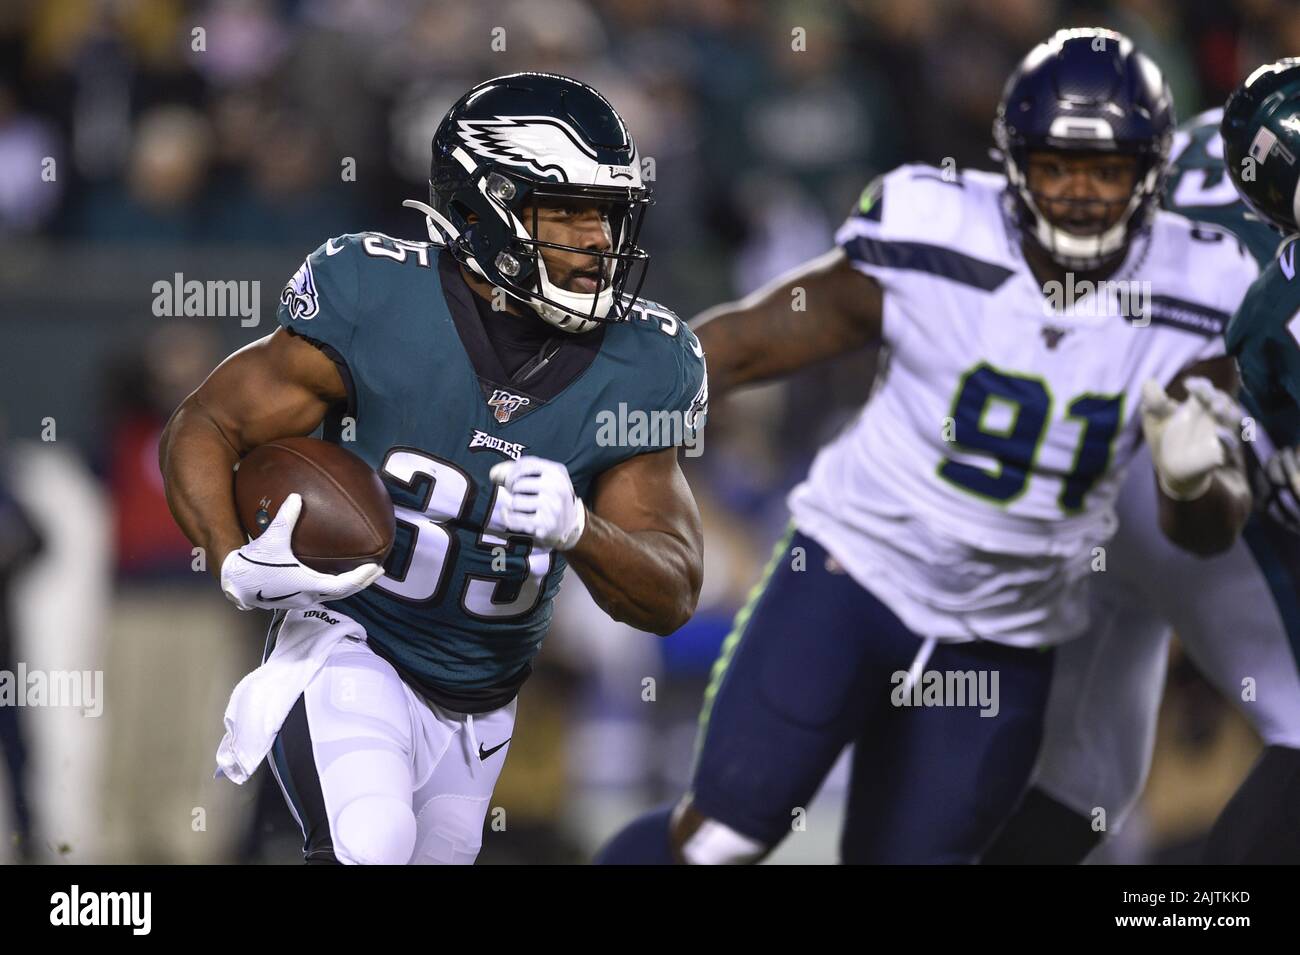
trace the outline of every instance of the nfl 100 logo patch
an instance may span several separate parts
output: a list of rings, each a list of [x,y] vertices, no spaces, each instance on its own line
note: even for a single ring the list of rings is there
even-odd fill
[[[513,414],[532,402],[529,397],[513,394],[503,389],[495,389],[488,401],[488,405],[494,409],[494,415],[497,421],[503,424],[508,423]]]

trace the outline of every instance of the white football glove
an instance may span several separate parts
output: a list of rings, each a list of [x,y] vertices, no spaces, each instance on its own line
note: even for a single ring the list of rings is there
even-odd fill
[[[1186,380],[1188,398],[1180,402],[1170,398],[1156,380],[1147,380],[1143,386],[1141,411],[1144,436],[1150,450],[1160,486],[1168,496],[1177,500],[1193,500],[1205,494],[1212,484],[1215,470],[1233,462],[1240,453],[1239,433],[1242,417],[1242,409],[1230,396],[1216,388],[1206,378],[1194,377]]]
[[[490,479],[503,487],[503,521],[507,530],[532,537],[540,546],[564,552],[574,547],[585,530],[586,512],[583,502],[577,495],[566,467],[560,463],[533,456],[523,456],[518,461],[502,462],[491,468]]]
[[[288,496],[265,531],[256,539],[229,553],[223,562],[221,570],[221,587],[226,596],[242,610],[259,609],[294,609],[307,607],[320,602],[343,599],[366,588],[384,573],[380,564],[372,562],[338,575],[318,572],[301,563],[291,551],[291,537],[302,508],[302,497],[296,493]]]

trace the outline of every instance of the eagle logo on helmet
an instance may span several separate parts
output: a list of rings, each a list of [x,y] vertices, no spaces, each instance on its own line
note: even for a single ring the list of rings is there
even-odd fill
[[[599,163],[597,155],[574,129],[562,120],[546,116],[496,117],[492,119],[458,120],[458,129],[462,140],[468,149],[477,156],[523,169],[539,177],[565,183],[601,185],[624,179],[639,187],[641,179],[635,166],[613,166]]]

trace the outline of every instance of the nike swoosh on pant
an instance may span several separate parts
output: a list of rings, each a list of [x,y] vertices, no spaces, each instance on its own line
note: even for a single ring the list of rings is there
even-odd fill
[[[494,754],[508,743],[510,739],[508,739],[490,749],[485,750],[483,745],[480,741],[479,748],[479,755],[480,761],[484,761]]]

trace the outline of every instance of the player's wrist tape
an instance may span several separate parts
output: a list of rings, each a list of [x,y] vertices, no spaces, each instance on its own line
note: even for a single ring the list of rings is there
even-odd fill
[[[568,535],[555,548],[561,552],[570,550],[575,547],[585,531],[587,515],[585,505],[581,498],[575,497],[576,514],[573,527]]]

